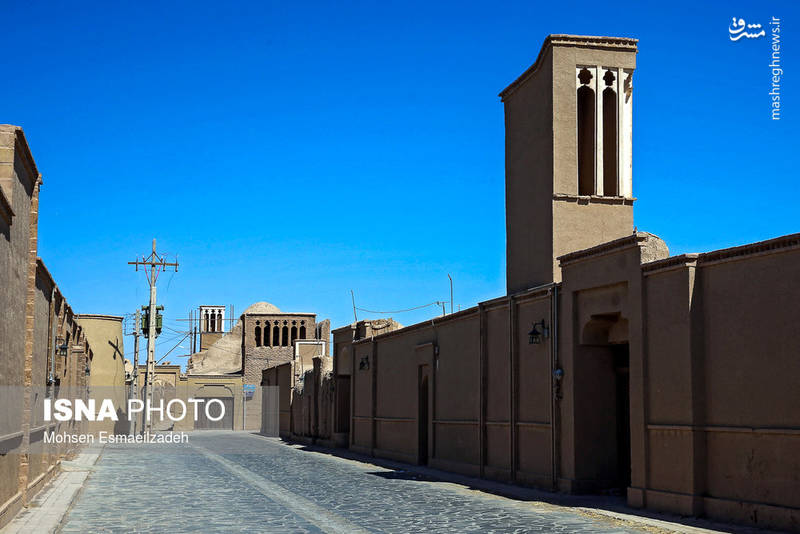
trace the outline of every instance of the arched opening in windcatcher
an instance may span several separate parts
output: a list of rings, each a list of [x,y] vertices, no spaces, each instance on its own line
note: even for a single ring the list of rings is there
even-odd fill
[[[583,85],[577,89],[577,120],[578,148],[578,187],[580,195],[594,195],[595,157],[595,93],[590,87]]]
[[[618,104],[617,93],[611,86],[616,78],[611,71],[607,71],[604,77],[604,81],[608,87],[602,92],[603,103],[603,196],[619,196],[618,179]]]

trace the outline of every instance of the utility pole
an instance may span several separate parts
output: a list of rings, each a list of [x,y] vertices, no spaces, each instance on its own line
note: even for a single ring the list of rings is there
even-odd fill
[[[134,341],[133,370],[132,385],[129,398],[134,399],[138,398],[138,365],[140,325],[141,320],[138,306],[135,314]],[[133,420],[133,434],[136,434],[138,417]]]
[[[138,272],[138,266],[142,266],[144,271],[147,276],[150,289],[150,293],[147,340],[147,364],[145,380],[145,422],[143,426],[147,432],[152,431],[152,422],[149,416],[149,409],[152,405],[155,364],[154,354],[155,350],[156,330],[156,283],[159,274],[168,267],[173,267],[176,273],[178,269],[177,259],[174,263],[166,262],[156,251],[156,239],[154,238],[152,244],[152,255],[127,263],[134,266]]]
[[[351,290],[351,294],[353,310],[355,323],[358,323],[356,307],[354,298],[354,294],[353,290]]]
[[[454,306],[453,285],[453,280],[450,274],[448,272],[448,276],[450,284],[450,313],[452,314],[454,311]]]

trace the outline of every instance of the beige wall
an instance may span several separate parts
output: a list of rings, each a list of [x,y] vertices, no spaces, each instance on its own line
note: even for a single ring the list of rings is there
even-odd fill
[[[92,350],[74,316],[44,264],[37,256],[38,199],[41,179],[21,128],[0,124],[0,257],[0,304],[4,311],[0,319],[0,383],[2,402],[0,413],[0,527],[9,521],[22,506],[29,502],[57,471],[59,461],[77,451],[79,447],[44,443],[44,432],[74,433],[83,431],[84,426],[76,423],[49,423],[44,421],[42,408],[44,398],[55,394],[54,388],[84,397],[85,393],[85,376],[77,372],[78,364],[83,371],[86,357]],[[69,344],[66,356],[54,356],[54,336],[63,337]],[[48,384],[51,366],[55,367],[54,384]]]
[[[122,327],[122,317],[102,315],[84,315],[76,316],[93,350],[89,380],[89,397],[95,399],[98,405],[106,398],[111,399],[118,411],[118,423],[111,420],[88,422],[89,431],[96,434],[102,431],[113,433],[128,433],[127,420],[127,406],[128,390],[125,386],[124,345]]]
[[[154,423],[154,430],[179,431],[190,431],[195,430],[195,423],[192,410],[192,405],[187,403],[189,398],[209,398],[230,399],[233,408],[232,419],[232,430],[242,430],[244,422],[243,393],[242,375],[182,375],[180,365],[157,365],[155,369],[153,395],[153,404],[158,405],[160,399],[164,399],[165,406],[171,399],[180,399],[185,403],[189,411],[185,417],[174,422],[167,419],[159,424]],[[138,373],[138,398],[145,400],[146,365],[140,365]],[[143,429],[140,415],[137,427]],[[179,414],[176,406],[174,416],[178,418]]]
[[[355,339],[353,326],[334,330],[335,371],[338,378],[351,377],[351,393],[349,446],[353,451],[475,475],[573,492],[597,491],[618,486],[628,464],[618,454],[625,452],[630,463],[627,486],[628,504],[689,515],[694,514],[785,529],[795,528],[797,462],[800,395],[794,389],[799,346],[787,311],[800,296],[794,282],[800,262],[800,234],[738,249],[671,258],[663,241],[648,233],[639,233],[562,257],[563,283],[483,303],[477,308],[369,338]],[[420,378],[429,377],[429,416],[427,448],[420,450]],[[530,344],[527,336],[533,324],[543,320],[552,331],[542,344]],[[629,395],[627,409],[619,413],[617,402]],[[332,421],[345,418],[334,403]],[[555,369],[563,370],[562,380],[551,380]],[[296,417],[306,409],[300,403],[291,411]]]
[[[797,480],[800,476],[800,394],[795,386],[800,367],[796,356],[800,351],[791,315],[786,313],[800,297],[800,290],[794,282],[800,272],[800,236],[792,235],[765,242],[699,255],[687,255],[644,266],[648,300],[647,329],[648,369],[648,478],[647,505],[652,508],[695,513],[783,529],[796,529],[800,522]]]
[[[279,435],[282,437],[290,437],[292,434],[292,402],[295,383],[294,374],[291,363],[287,363],[278,366],[266,369],[262,373],[262,386],[279,388],[278,403]],[[265,423],[262,427],[262,431],[266,431],[270,425]]]
[[[25,386],[26,332],[26,306],[28,299],[30,271],[36,267],[31,264],[29,255],[32,228],[31,211],[34,196],[38,194],[39,175],[32,163],[21,129],[13,126],[1,125],[0,132],[0,231],[3,235],[0,239],[0,273],[3,289],[0,293],[0,303],[4,311],[0,323],[0,386]],[[0,447],[11,454],[0,455],[0,520],[0,526],[23,505],[23,497],[19,487],[21,446],[25,440],[23,414],[24,393],[9,395],[7,407],[0,411]]]

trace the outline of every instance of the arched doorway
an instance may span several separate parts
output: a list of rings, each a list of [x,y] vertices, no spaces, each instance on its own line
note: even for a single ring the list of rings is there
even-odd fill
[[[630,430],[630,399],[628,321],[617,313],[592,316],[582,329],[576,353],[575,368],[575,438],[576,478],[580,480],[583,488],[589,491],[607,491],[624,494],[631,481]]]

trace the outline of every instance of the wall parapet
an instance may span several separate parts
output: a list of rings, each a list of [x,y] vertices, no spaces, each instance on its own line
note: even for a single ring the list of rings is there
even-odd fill
[[[777,253],[792,250],[800,249],[800,233],[795,233],[759,242],[703,253],[699,255],[699,263],[706,265],[730,260]]]
[[[679,268],[686,267],[695,266],[700,255],[698,254],[684,254],[675,256],[642,264],[642,271],[645,276],[671,271]]]
[[[585,249],[569,253],[558,257],[561,267],[587,259],[594,256],[611,253],[638,246],[642,243],[646,242],[651,239],[658,239],[656,235],[646,232],[637,232],[627,236]]]
[[[731,261],[743,260],[755,257],[791,251],[800,249],[800,233],[795,233],[759,242],[702,253],[688,253],[649,262],[642,265],[643,275],[648,276],[672,270],[677,268],[695,266],[706,266]]]

